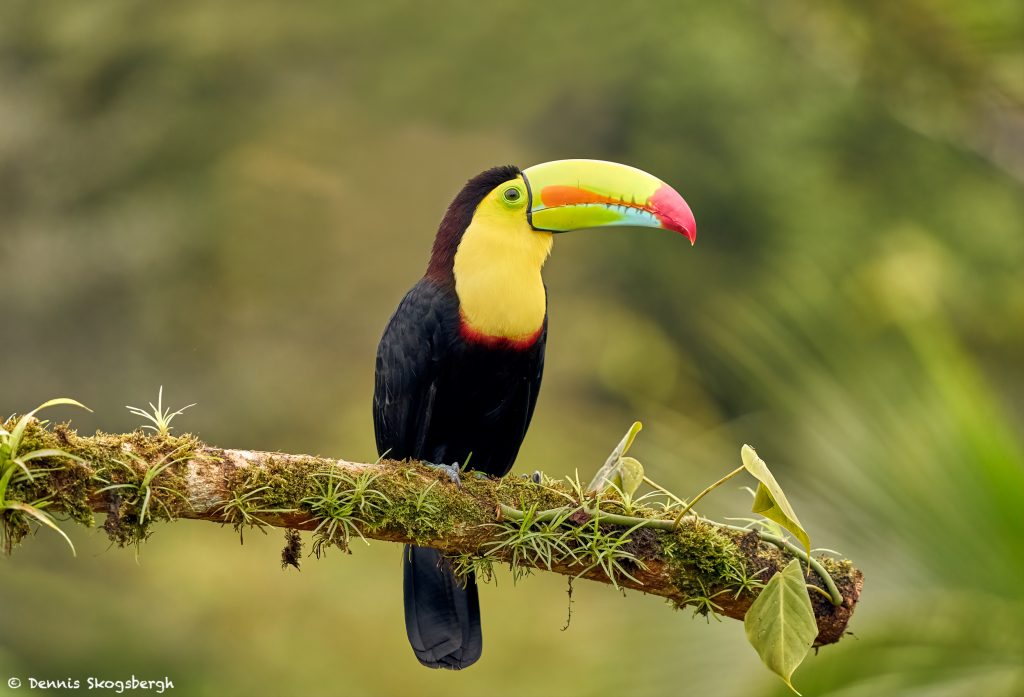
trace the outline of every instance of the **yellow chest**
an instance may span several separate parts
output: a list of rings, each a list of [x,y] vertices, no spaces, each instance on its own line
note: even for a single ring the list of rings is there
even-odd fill
[[[552,234],[534,231],[524,220],[522,226],[510,227],[506,221],[497,221],[479,215],[464,233],[454,260],[455,286],[463,322],[473,332],[493,339],[525,340],[537,335],[543,324],[546,313],[546,297],[541,270],[551,248]]]

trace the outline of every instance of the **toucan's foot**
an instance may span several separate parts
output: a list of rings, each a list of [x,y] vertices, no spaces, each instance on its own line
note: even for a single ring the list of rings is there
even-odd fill
[[[539,471],[535,471],[529,475],[525,474],[519,475],[523,479],[529,481],[535,484],[541,484],[543,480],[543,474]]]
[[[431,468],[440,470],[455,484],[460,488],[462,488],[462,482],[459,474],[460,470],[458,461],[450,465],[442,464],[437,464],[425,461],[422,463]]]

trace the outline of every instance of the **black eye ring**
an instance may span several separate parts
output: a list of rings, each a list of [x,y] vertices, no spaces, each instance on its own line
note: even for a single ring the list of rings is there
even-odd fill
[[[510,187],[504,191],[503,196],[506,202],[514,203],[520,200],[522,196],[521,192],[518,188],[514,187]]]

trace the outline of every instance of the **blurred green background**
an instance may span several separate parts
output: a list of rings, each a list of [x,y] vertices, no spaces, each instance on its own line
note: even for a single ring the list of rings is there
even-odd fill
[[[634,450],[655,479],[688,496],[738,464],[739,446],[749,441],[773,467],[816,544],[838,550],[862,567],[868,581],[848,639],[809,657],[794,678],[805,695],[996,696],[1024,693],[1024,360],[1024,6],[1015,0],[874,2],[446,3],[262,3],[198,0],[169,3],[6,0],[0,7],[0,258],[3,317],[1,414],[25,410],[54,395],[79,398],[96,412],[51,411],[86,432],[137,427],[123,405],[146,403],[165,385],[165,404],[199,403],[174,424],[216,445],[374,458],[370,397],[375,345],[396,302],[423,271],[437,221],[464,180],[488,166],[574,157],[612,159],[643,168],[676,185],[694,208],[701,230],[696,248],[659,231],[612,230],[559,236],[547,272],[551,326],[544,391],[515,471],[593,472],[634,418],[647,425]],[[459,674],[420,669],[404,640],[399,547],[381,542],[305,563],[301,572],[279,569],[280,533],[237,535],[207,523],[162,524],[140,554],[109,547],[101,531],[71,530],[78,558],[54,534],[42,532],[0,563],[0,677],[171,677],[180,695],[782,695],[786,689],[760,665],[738,622],[692,619],[649,597],[578,583],[569,630],[564,579],[541,576],[482,588],[486,649],[480,664]],[[713,517],[744,516],[750,496],[731,484],[702,510]]]

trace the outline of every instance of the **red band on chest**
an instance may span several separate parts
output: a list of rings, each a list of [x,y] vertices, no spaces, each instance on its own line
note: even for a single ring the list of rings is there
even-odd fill
[[[535,345],[543,332],[543,324],[536,332],[529,336],[520,339],[488,335],[469,326],[464,316],[460,312],[460,336],[468,343],[494,349],[516,350],[520,351],[528,349]]]

